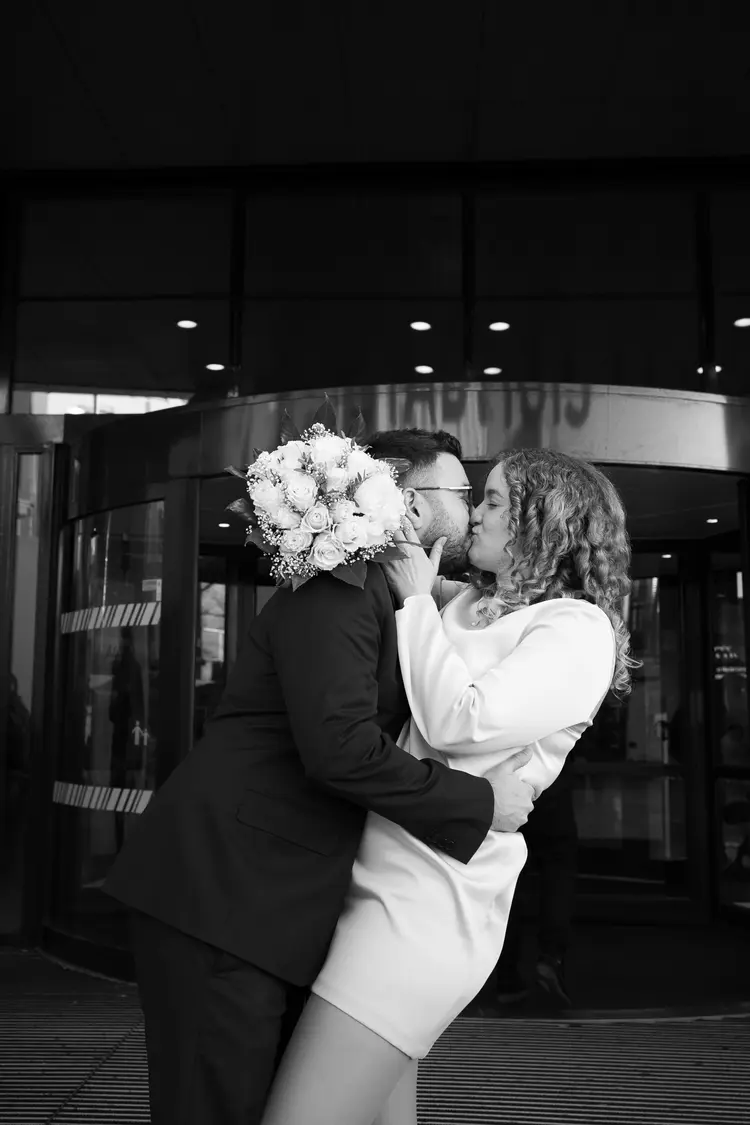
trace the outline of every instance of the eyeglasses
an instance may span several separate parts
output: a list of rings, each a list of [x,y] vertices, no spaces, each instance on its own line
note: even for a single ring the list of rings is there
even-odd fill
[[[471,511],[473,504],[473,488],[470,486],[416,486],[414,490],[419,492],[430,491],[449,491],[463,493],[463,498],[467,508]]]

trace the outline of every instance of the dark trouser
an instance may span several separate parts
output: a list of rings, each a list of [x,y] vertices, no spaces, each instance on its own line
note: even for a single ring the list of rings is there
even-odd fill
[[[189,936],[149,916],[134,912],[131,917],[131,935],[141,1002],[145,1020],[152,1125],[259,1125],[273,1075],[304,1005],[307,990],[284,981],[243,960]]]
[[[537,918],[538,952],[540,956],[563,957],[567,950],[574,911],[577,849],[577,833],[570,780],[561,776],[552,788],[541,795],[527,823],[521,830],[527,842],[529,857],[519,879],[514,898],[502,953],[498,963],[499,974],[512,972],[518,965],[521,958],[523,937],[521,902],[532,885],[536,873],[538,880],[538,911]]]

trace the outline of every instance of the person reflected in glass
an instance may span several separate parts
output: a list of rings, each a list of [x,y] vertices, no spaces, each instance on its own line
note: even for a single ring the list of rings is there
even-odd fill
[[[31,715],[19,692],[17,676],[12,673],[9,678],[9,689],[6,736],[6,762],[5,803],[0,822],[2,833],[2,845],[0,849],[0,871],[15,871],[21,855],[21,833],[23,827],[31,768]]]
[[[112,675],[108,716],[112,726],[110,758],[110,785],[115,788],[128,788],[132,779],[138,781],[146,757],[148,738],[146,731],[144,709],[143,670],[136,656],[133,631],[129,626],[120,629],[120,648],[112,663]],[[114,819],[117,850],[121,849],[124,839],[126,813],[114,812]]]

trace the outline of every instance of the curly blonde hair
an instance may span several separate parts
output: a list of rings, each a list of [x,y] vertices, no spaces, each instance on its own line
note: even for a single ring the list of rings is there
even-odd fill
[[[642,664],[630,656],[630,635],[622,617],[622,603],[632,587],[628,573],[631,555],[623,505],[613,484],[601,471],[583,459],[547,449],[517,449],[498,453],[492,466],[502,465],[509,491],[508,529],[511,536],[505,550],[511,560],[511,571],[499,581],[498,575],[474,569],[471,574],[472,584],[484,593],[478,611],[490,621],[528,604],[563,596],[583,598],[600,607],[612,623],[616,642],[616,657],[611,689],[618,698],[630,693],[630,670]]]

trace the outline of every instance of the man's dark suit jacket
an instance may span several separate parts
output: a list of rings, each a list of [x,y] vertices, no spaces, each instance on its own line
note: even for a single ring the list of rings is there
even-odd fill
[[[113,866],[103,889],[121,902],[244,959],[293,984],[310,985],[320,969],[341,911],[368,809],[395,822],[420,839],[467,863],[490,829],[495,803],[487,780],[407,755],[395,742],[409,711],[398,669],[395,611],[382,568],[370,563],[364,590],[322,574],[295,592],[279,589],[254,621],[220,703],[204,735],[153,798]]]

